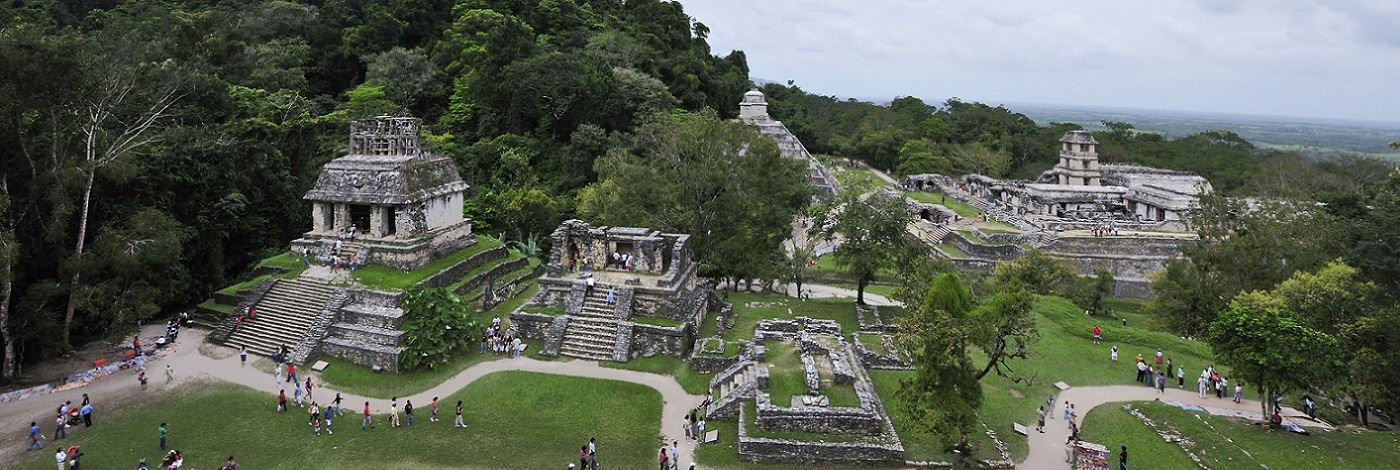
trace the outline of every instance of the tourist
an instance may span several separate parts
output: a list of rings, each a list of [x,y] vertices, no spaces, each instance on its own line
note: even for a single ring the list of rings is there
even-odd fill
[[[522,354],[524,349],[523,344],[520,338],[516,336],[511,342],[512,357],[519,358]]]
[[[390,423],[391,427],[398,427],[400,426],[398,410],[397,403],[397,397],[393,397],[391,400],[391,404]]]
[[[362,430],[370,427],[372,423],[371,420],[371,415],[370,406],[367,400],[364,405],[363,412]]]
[[[465,428],[466,426],[463,420],[463,407],[462,402],[463,401],[459,400],[456,405],[455,412],[455,417],[454,428]]]
[[[1128,452],[1126,446],[1120,446],[1121,448],[1119,456],[1119,470],[1128,470]]]
[[[80,410],[80,414],[84,423],[84,427],[90,427],[92,423],[92,416],[93,408],[91,404],[85,398],[85,402],[82,406]]]
[[[1155,355],[1155,365],[1159,367],[1163,364],[1163,351],[1160,349],[1158,349]]]
[[[37,422],[31,422],[29,433],[29,438],[30,442],[27,451],[43,448],[42,440],[44,436]]]
[[[246,367],[247,363],[247,358],[248,354],[246,346],[240,346],[240,350],[239,354],[241,367]]]
[[[1177,369],[1177,373],[1178,383],[1179,389],[1184,389],[1184,368],[1178,365]]]
[[[1053,411],[1055,408],[1056,396],[1052,394],[1047,400],[1046,410],[1050,410],[1050,418],[1053,419]]]
[[[589,297],[595,286],[596,279],[590,276],[585,282],[586,282],[585,294],[585,298]]]
[[[596,470],[597,466],[596,451],[597,451],[596,444],[596,438],[591,436],[588,445],[587,444],[589,459],[589,468],[595,470]]]
[[[1217,399],[1223,399],[1224,393],[1225,388],[1226,390],[1228,380],[1224,377],[1221,377],[1216,386],[1216,395]]]
[[[308,423],[316,419],[320,414],[320,408],[318,403],[312,401],[307,409],[308,415]]]
[[[166,451],[167,438],[168,434],[167,424],[163,421],[158,428],[159,446],[162,452]]]
[[[668,468],[669,456],[665,447],[663,445],[660,449],[658,460],[659,466],[659,470],[669,470]]]
[[[287,400],[284,388],[283,390],[279,390],[277,412],[285,412],[287,409]]]
[[[168,363],[165,368],[165,375],[167,379],[167,383],[173,382],[173,374],[174,374],[172,366]]]
[[[483,354],[486,352],[489,335],[489,331],[481,336],[479,353]]]
[[[406,417],[407,427],[411,427],[413,423],[413,406],[411,400],[407,400],[404,408]]]
[[[1164,394],[1165,387],[1166,381],[1165,374],[1158,372],[1156,382],[1157,382],[1156,387],[1159,394]]]
[[[305,382],[305,387],[307,399],[308,401],[312,400],[312,392],[313,386],[312,379],[309,375]]]
[[[1142,383],[1143,378],[1146,373],[1148,369],[1147,364],[1139,359],[1136,363],[1137,369],[1137,381]]]
[[[1041,433],[1044,433],[1043,428],[1045,424],[1046,411],[1044,407],[1038,407],[1037,414],[1037,425],[1036,430]]]
[[[279,362],[278,364],[274,366],[274,386],[278,387],[282,386],[282,367]],[[274,354],[274,361],[280,361],[280,359]]]
[[[678,470],[679,460],[679,456],[678,441],[673,440],[673,444],[671,450],[671,462],[672,468]]]
[[[81,451],[79,446],[75,445],[68,448],[67,454],[71,470],[80,470],[80,458],[84,455]]]
[[[65,450],[61,448],[58,448],[55,455],[55,458],[57,465],[58,470],[65,470],[65,465],[67,458],[67,454]]]
[[[1069,408],[1067,412],[1067,419],[1071,420],[1071,426],[1074,426],[1073,420],[1077,417],[1077,413],[1075,409],[1073,404],[1066,402],[1069,404]]]
[[[1206,378],[1203,374],[1202,376],[1198,378],[1198,397],[1202,399],[1206,398],[1206,390],[1207,382]]]
[[[1075,441],[1072,435],[1067,440],[1065,446],[1066,462],[1070,464],[1072,469],[1074,467]]]
[[[698,421],[696,433],[697,440],[703,443],[704,442],[704,432],[706,423],[702,414]]]
[[[684,416],[685,422],[683,425],[685,437],[688,439],[692,438],[693,419],[694,413],[692,412]]]
[[[337,392],[335,397],[333,401],[333,405],[335,409],[335,413],[340,416],[344,415],[343,409],[341,405],[342,400],[341,396],[339,392]]]
[[[581,446],[578,454],[579,462],[579,468],[583,469],[587,467],[588,457],[587,450],[587,446]]]
[[[302,405],[302,392],[301,388],[294,383],[294,404],[299,407]]]
[[[287,365],[287,381],[295,385],[299,383],[296,373],[296,366],[289,362]]]
[[[431,402],[431,411],[430,422],[438,422],[438,414],[439,408],[438,401],[438,397],[434,397]]]
[[[237,470],[237,464],[233,456],[229,456],[224,465],[219,470]]]
[[[1242,384],[1238,383],[1235,385],[1234,392],[1233,401],[1236,403],[1240,403],[1242,399]]]
[[[66,437],[66,429],[67,425],[65,421],[65,416],[61,414],[56,417],[56,428],[53,440],[57,441],[62,438]]]
[[[606,303],[609,305],[613,305],[615,302],[615,288],[610,286],[606,296]]]
[[[82,405],[86,406],[90,404],[90,399],[87,393],[82,394],[83,398]]]
[[[312,428],[316,436],[320,436],[321,426],[321,421],[319,416],[313,416],[313,418],[309,423]]]
[[[1112,362],[1116,363],[1118,360],[1118,349],[1116,345],[1111,347],[1111,358]]]
[[[1100,326],[1096,324],[1092,329],[1093,337],[1093,342],[1098,344],[1101,340],[1101,330]]]

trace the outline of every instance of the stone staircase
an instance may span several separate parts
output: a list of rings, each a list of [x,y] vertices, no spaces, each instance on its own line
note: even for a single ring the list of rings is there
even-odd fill
[[[395,307],[387,307],[361,303],[352,303],[341,308],[338,321],[330,326],[326,337],[321,344],[322,352],[361,364],[379,367],[391,371],[396,371],[401,354],[406,349],[402,344],[403,331],[399,329],[403,315],[402,309]]]
[[[280,346],[295,347],[312,326],[335,289],[330,286],[302,279],[285,279],[277,281],[255,306],[257,314],[255,319],[244,322],[232,332],[226,343],[234,347],[246,346],[249,352],[267,356],[274,354]]]
[[[559,354],[590,360],[613,360],[618,327],[613,305],[609,305],[606,301],[607,286],[599,283],[585,299],[579,311],[572,312]]]
[[[748,360],[742,360],[732,365],[725,370],[715,375],[710,384],[710,390],[713,398],[706,410],[706,416],[717,417],[736,416],[743,400],[753,398],[758,388],[759,376],[761,371],[766,373],[766,368],[760,369],[755,362]]]

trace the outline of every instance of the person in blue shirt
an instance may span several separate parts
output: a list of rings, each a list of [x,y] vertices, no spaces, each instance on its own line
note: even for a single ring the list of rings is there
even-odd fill
[[[93,409],[92,404],[88,403],[83,405],[80,409],[80,414],[84,422],[85,427],[90,427],[92,423],[92,415]]]
[[[42,440],[44,437],[40,428],[37,424],[37,422],[31,422],[31,425],[29,433],[30,444],[26,450],[42,449],[43,447]]]

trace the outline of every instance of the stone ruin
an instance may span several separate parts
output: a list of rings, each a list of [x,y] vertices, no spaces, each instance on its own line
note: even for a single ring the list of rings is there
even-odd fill
[[[792,320],[773,319],[760,321],[756,327],[753,342],[746,344],[732,363],[713,376],[710,385],[712,400],[706,411],[707,419],[738,420],[738,451],[741,458],[756,462],[821,463],[904,463],[904,449],[860,358],[843,338],[840,325],[835,321],[798,317]],[[778,401],[768,393],[772,377],[766,361],[773,352],[768,346],[779,342],[796,343],[808,394]],[[822,388],[817,361],[830,361],[833,386],[851,386],[857,398],[857,406],[833,406]],[[811,433],[813,438],[771,437],[802,435],[781,433]],[[821,434],[840,435],[841,439],[821,439]]]
[[[801,160],[807,164],[809,181],[818,191],[816,198],[825,199],[840,191],[840,184],[831,173],[821,162],[811,155],[800,141],[782,122],[775,120],[768,114],[766,99],[763,93],[755,89],[745,93],[740,104],[739,118],[743,122],[757,127],[759,132],[775,140],[784,156]]]
[[[455,251],[474,242],[470,222],[463,217],[464,192],[468,188],[451,159],[424,149],[420,143],[420,119],[383,116],[352,122],[347,154],[324,165],[315,185],[303,198],[312,203],[312,229],[291,243],[292,252],[299,254],[310,249],[313,259],[325,263],[358,259],[361,264],[378,264],[408,271],[427,265],[433,258]],[[346,236],[353,230],[353,238]]]
[[[689,235],[664,233],[643,228],[594,226],[579,220],[570,220],[562,223],[552,234],[552,249],[543,274],[538,280],[540,291],[525,307],[511,314],[512,324],[524,337],[544,340],[544,355],[566,355],[588,359],[622,361],[659,354],[683,356],[693,342],[706,312],[719,307],[709,282],[698,278]],[[563,310],[561,315],[530,313],[531,307],[551,307]],[[629,261],[621,264],[612,262],[614,253],[626,255]],[[595,283],[591,290],[587,287],[590,280]],[[608,303],[609,292],[614,300]]]

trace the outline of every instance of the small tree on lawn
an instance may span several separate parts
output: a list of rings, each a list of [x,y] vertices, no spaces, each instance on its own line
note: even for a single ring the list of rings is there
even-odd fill
[[[799,299],[802,295],[802,287],[804,283],[810,276],[811,271],[815,269],[814,264],[816,256],[815,239],[807,238],[803,243],[795,240],[789,240],[785,242],[786,248],[784,261],[782,267],[784,272],[782,274],[786,281],[795,283],[797,289],[796,294]]]
[[[858,194],[847,192],[825,211],[821,224],[827,238],[841,237],[841,242],[834,252],[835,260],[857,278],[857,303],[864,304],[863,295],[865,288],[881,269],[892,267],[898,255],[908,242],[906,234],[907,226],[911,218],[902,199],[876,192],[862,201]]]
[[[1081,277],[1075,280],[1069,296],[1077,305],[1095,315],[1107,314],[1107,307],[1104,300],[1113,296],[1115,280],[1111,272],[1105,269],[1095,269],[1095,277]]]
[[[405,350],[400,358],[400,365],[405,371],[426,367],[431,368],[447,363],[455,352],[470,345],[480,332],[480,324],[469,314],[469,304],[447,289],[416,287],[405,294],[403,306],[405,320],[403,325]]]
[[[1261,394],[1261,410],[1265,416],[1269,416],[1269,398],[1292,389],[1305,387],[1316,380],[1326,380],[1328,375],[1342,369],[1335,359],[1337,343],[1333,337],[1305,325],[1291,313],[1278,309],[1237,304],[1221,314],[1211,327],[1209,342],[1218,361],[1231,368],[1236,377],[1254,385]]]

